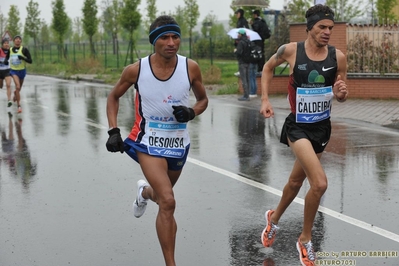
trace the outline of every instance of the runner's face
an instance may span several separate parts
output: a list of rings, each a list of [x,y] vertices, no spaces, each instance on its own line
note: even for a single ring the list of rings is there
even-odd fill
[[[179,48],[180,44],[180,38],[177,34],[171,33],[166,33],[158,38],[155,44],[155,52],[168,59],[171,58],[175,57]]]
[[[320,47],[323,46],[328,45],[334,24],[333,20],[325,19],[317,22],[310,31],[309,30],[311,36],[314,40]]]
[[[14,42],[14,46],[19,47],[20,46],[22,41],[21,38],[15,38],[13,42]]]
[[[9,47],[9,42],[4,42],[2,46],[2,48],[7,49],[9,49],[10,45]]]

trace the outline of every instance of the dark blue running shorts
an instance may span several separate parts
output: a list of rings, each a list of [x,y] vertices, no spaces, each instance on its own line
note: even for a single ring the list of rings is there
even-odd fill
[[[24,79],[26,75],[26,69],[20,70],[13,70],[11,69],[10,71],[10,75],[14,76],[12,75],[14,75],[18,76],[20,80],[24,80]]]
[[[146,146],[142,144],[134,142],[134,141],[129,138],[126,138],[124,142],[124,151],[133,159],[137,162],[139,163],[138,158],[136,152],[137,151],[147,154],[148,154],[148,151]],[[166,159],[168,166],[168,170],[170,170],[177,171],[182,169],[186,162],[189,151],[190,146],[189,144],[186,148],[184,156],[181,158],[173,158],[162,156],[150,155],[152,156]]]

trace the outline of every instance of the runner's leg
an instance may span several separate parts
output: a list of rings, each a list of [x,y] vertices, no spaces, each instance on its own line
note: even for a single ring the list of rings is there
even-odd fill
[[[169,171],[166,159],[152,156],[137,151],[137,154],[141,168],[150,186],[143,191],[143,198],[149,198],[154,201],[159,205],[158,214],[156,220],[156,226],[158,237],[163,253],[166,265],[169,266],[176,266],[174,255],[175,251],[175,245],[177,226],[174,216],[174,213],[176,205],[173,190],[173,186],[177,181],[181,173],[181,170],[177,171]]]

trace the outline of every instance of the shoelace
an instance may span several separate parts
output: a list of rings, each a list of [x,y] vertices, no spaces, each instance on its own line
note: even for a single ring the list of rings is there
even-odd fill
[[[268,239],[271,239],[275,233],[276,233],[279,228],[278,226],[273,223],[271,223],[271,228],[267,236],[268,236]]]
[[[140,201],[139,197],[136,197],[136,204],[139,208],[140,207],[147,205],[147,201],[146,200]]]
[[[307,251],[307,255],[309,260],[313,261],[315,260],[315,256],[312,242],[311,241],[307,242],[309,243],[303,244],[305,247]]]

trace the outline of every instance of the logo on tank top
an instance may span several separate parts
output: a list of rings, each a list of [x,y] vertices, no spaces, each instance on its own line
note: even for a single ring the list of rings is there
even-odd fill
[[[166,98],[168,99],[164,99],[163,102],[164,103],[176,104],[181,102],[181,101],[176,99],[171,95],[170,95]]]
[[[326,68],[323,66],[322,68],[322,72],[323,70],[324,72],[335,68],[335,66]]]
[[[298,64],[298,69],[301,70],[306,71],[307,69],[307,63],[299,65]]]
[[[313,70],[309,73],[308,78],[308,82],[311,83],[325,83],[325,79],[324,76],[319,74],[317,70]]]

